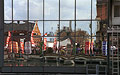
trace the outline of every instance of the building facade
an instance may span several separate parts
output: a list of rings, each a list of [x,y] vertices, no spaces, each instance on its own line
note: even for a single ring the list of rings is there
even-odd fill
[[[100,42],[105,41],[106,37],[104,37],[108,35],[106,33],[107,31],[107,21],[108,17],[107,19],[108,15],[108,11],[107,13],[108,9],[107,11],[108,7],[108,2],[107,4],[108,0],[97,0],[97,14],[96,19],[100,21],[97,22],[97,29],[96,36],[99,36],[96,38],[96,42]],[[100,36],[102,37],[99,37]]]

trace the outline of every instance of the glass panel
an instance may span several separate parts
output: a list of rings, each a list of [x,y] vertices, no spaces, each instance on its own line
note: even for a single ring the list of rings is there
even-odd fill
[[[59,65],[57,61],[58,61],[59,55],[59,50],[58,52],[59,48],[59,42],[58,37],[44,37],[44,47],[43,52],[44,50],[45,63],[44,61],[46,67],[47,66],[58,66]]]
[[[59,25],[58,21],[45,21],[44,28],[44,35],[49,37],[52,36],[60,36],[56,33],[58,33],[58,28],[59,30],[58,25],[59,27],[58,23]]]
[[[27,62],[27,66],[44,66],[45,62],[44,64],[43,58],[43,54],[44,50],[43,51],[44,47],[43,37],[39,36],[32,35],[32,32],[31,34],[31,38],[30,36],[31,40],[31,53],[27,51],[27,48],[26,50],[26,54],[24,56],[28,57],[26,64]]]
[[[32,20],[42,20],[43,18],[43,0],[29,0],[29,15],[30,13],[29,19]]]
[[[74,46],[75,42],[75,37],[66,37],[65,39],[65,35],[64,37],[57,38],[60,39],[60,44],[59,42],[60,49],[59,47],[60,61],[60,66],[75,66],[75,64],[73,60],[74,60],[75,54],[75,44]]]
[[[13,0],[13,19],[16,20],[26,20],[27,18],[27,0]]]
[[[92,21],[92,36],[95,36],[97,31],[97,21]]]
[[[59,18],[59,0],[45,0],[45,9],[44,7],[45,11],[45,20],[58,20]]]
[[[77,5],[76,14],[76,16],[77,20],[75,24],[75,0],[60,0],[60,22],[56,20],[59,20],[59,0],[17,0],[13,0],[13,8],[14,14],[13,16],[15,21],[13,21],[13,26],[11,22],[12,21],[5,21],[4,26],[4,62],[5,66],[73,66],[80,66],[84,65],[86,66],[90,64],[97,65],[107,65],[103,62],[108,63],[106,62],[107,50],[107,30],[107,16],[106,11],[107,9],[106,4],[98,4],[101,3],[96,1],[103,1],[101,0],[92,0],[93,3],[92,8],[92,18],[97,20],[96,21],[92,21],[91,25],[91,0],[76,0]],[[7,20],[11,20],[11,8],[11,2],[7,0],[5,0],[5,19]],[[28,10],[27,7],[27,1],[29,1],[29,7],[30,5],[28,16],[27,15]],[[44,4],[45,13],[43,13],[43,1],[45,2]],[[110,36],[110,38],[110,48],[112,40]],[[44,15],[45,21],[39,21],[42,20]],[[30,21],[26,19],[29,17]],[[52,21],[47,21],[49,20],[54,20]],[[98,6],[101,5],[103,6]],[[80,20],[82,21],[77,21]],[[92,36],[91,34],[92,31]]]
[[[61,15],[61,17],[60,15],[61,20],[74,20],[74,14],[75,14],[74,10],[75,6],[74,8],[75,4],[75,0],[60,0],[61,4],[60,2],[61,6],[60,4],[61,7],[60,8],[61,12],[60,10]]]
[[[12,0],[4,0],[4,20],[11,20],[12,18],[12,7],[11,9],[12,5]]]
[[[76,14],[77,13],[76,19],[77,17],[77,20],[82,19],[90,19],[91,17],[91,0],[76,0],[77,5],[76,3],[77,6],[76,9],[77,7],[76,12],[77,10]]]
[[[73,21],[61,21],[60,24],[60,36],[65,37],[70,36],[74,37],[75,35],[75,22]]]
[[[94,45],[94,49],[93,47],[94,51],[94,55],[97,56],[103,56],[105,58],[103,59],[108,59],[105,57],[104,56],[107,56],[107,37],[101,36],[103,37],[97,36],[95,37],[93,37]],[[104,37],[104,41],[103,39]]]
[[[93,0],[93,19],[95,16],[94,17],[95,12],[96,12],[96,16],[97,14],[96,19],[99,20],[106,20],[108,16],[108,11],[107,13],[108,9],[108,6],[107,1],[109,0],[97,0],[95,3],[95,0]],[[95,4],[97,4],[96,6],[95,8]],[[95,11],[95,10],[96,10],[96,11]]]
[[[90,37],[88,36],[80,36],[75,38],[76,42],[75,44],[76,50],[76,54],[77,56],[81,56],[84,57],[86,55],[90,55],[89,50],[90,52],[90,45],[89,47],[90,43]],[[77,57],[76,56],[76,58],[77,58]]]
[[[115,5],[114,8],[114,17],[120,17],[120,5]]]
[[[7,66],[11,66],[9,62],[7,61],[10,60],[12,56],[9,49],[8,50],[9,42],[10,40],[11,42],[11,38],[12,26],[12,22],[10,21],[4,21],[4,65]],[[11,55],[11,56],[10,57],[10,55]]]
[[[32,34],[35,36],[43,36],[43,21],[28,21],[31,23],[29,23],[30,28],[28,29],[30,30],[31,27],[34,33]],[[31,24],[33,23],[35,25],[30,25]]]
[[[97,14],[96,10],[97,12],[97,5],[96,7],[97,3],[97,0],[92,0],[92,5],[93,3],[92,8],[92,19],[96,19]],[[106,12],[106,9],[105,10]]]
[[[64,37],[60,37],[60,55],[63,56],[61,55],[66,56],[67,54],[71,56],[71,55],[75,55],[74,54],[73,50],[75,41],[75,37],[70,37],[66,38]],[[67,47],[69,49],[70,47],[70,50],[69,54],[65,52],[67,52]],[[59,38],[58,37],[58,39],[59,39]]]
[[[89,36],[91,32],[90,23],[90,21],[77,21],[76,24],[76,36]]]

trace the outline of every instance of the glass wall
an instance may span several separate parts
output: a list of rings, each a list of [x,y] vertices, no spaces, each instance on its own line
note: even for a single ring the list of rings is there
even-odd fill
[[[107,47],[107,37],[106,39],[107,33],[107,13],[107,2],[103,1],[104,2],[98,2],[101,0],[6,0],[4,1],[5,7],[4,12],[5,10],[4,29],[4,66],[78,66],[90,64],[101,65],[106,65]]]

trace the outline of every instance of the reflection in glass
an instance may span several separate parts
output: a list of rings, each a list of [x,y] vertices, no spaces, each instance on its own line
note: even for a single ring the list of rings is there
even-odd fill
[[[86,46],[89,45],[86,43],[90,43],[90,39],[89,36],[80,36],[75,38],[76,40],[76,44],[75,42],[76,48],[76,55],[78,56],[83,55],[81,56],[88,55],[90,54],[86,52],[89,50],[90,46]]]
[[[43,13],[43,0],[21,0],[23,1],[17,0],[13,0],[14,2],[14,19],[17,19],[12,23],[8,21],[6,21],[4,25],[4,42],[5,40],[4,47],[4,52],[5,66],[69,66],[82,65],[91,64],[91,58],[93,63],[97,60],[97,64],[101,64],[101,62],[106,60],[105,50],[107,50],[106,47],[106,37],[106,31],[103,30],[107,28],[107,22],[105,21],[92,21],[92,28],[91,25],[91,21],[89,21],[91,17],[91,0],[76,0],[77,4],[77,22],[75,19],[75,0],[60,0],[61,3],[60,8],[60,21],[61,22],[57,21],[59,17],[59,0],[44,0],[45,3],[44,8],[45,13]],[[93,0],[93,19],[97,18],[96,17],[96,2],[97,1]],[[27,15],[27,1],[29,1],[29,12]],[[5,7],[6,15],[5,17],[9,17],[8,12],[6,9],[9,7]],[[99,15],[98,14],[97,19],[99,19]],[[91,27],[92,29],[92,36],[91,33]],[[45,19],[44,21],[43,19],[43,15]],[[81,62],[84,62],[84,64],[81,64]],[[6,4],[4,5],[8,4],[10,3],[4,3]],[[26,19],[29,17],[29,20]],[[81,19],[83,20],[78,20]],[[49,21],[52,20],[54,21]],[[100,57],[95,57],[98,56]]]
[[[92,24],[92,36],[95,36],[97,31],[97,21],[93,21]]]
[[[11,9],[12,4],[12,0],[4,0],[4,19],[7,20],[11,20],[12,18],[12,7]]]
[[[77,7],[76,11],[77,17],[76,15],[77,20],[82,19],[91,19],[91,0],[76,0],[76,5],[77,5],[76,9]]]
[[[59,37],[44,37],[44,49],[43,49],[45,52],[45,56],[54,56],[54,55],[58,56],[59,55],[55,55],[58,54],[58,50],[59,46],[58,43],[59,43],[57,39]]]
[[[73,56],[74,54],[75,49],[74,51],[75,48],[75,44],[74,46],[75,42],[75,37],[67,36],[63,36],[61,37],[60,38],[60,54],[61,56],[65,56],[65,57],[69,59],[75,57]],[[70,56],[71,56],[72,57],[70,57]],[[69,57],[69,58],[68,58],[68,57]]]
[[[44,27],[44,32],[48,37],[53,36],[59,36],[58,33],[59,29],[59,25],[58,21],[43,21],[45,22]]]
[[[59,14],[59,0],[45,0],[45,9],[44,7],[45,11],[45,20],[58,20]]]
[[[83,36],[89,36],[91,32],[90,23],[90,21],[77,21],[76,24],[77,22],[76,27],[76,32],[78,32],[77,36],[83,35],[81,36],[85,35]],[[79,33],[80,32],[82,33]]]
[[[96,4],[97,6],[97,0],[92,0],[92,19],[96,19],[97,13],[96,11],[98,11]],[[107,11],[106,8],[105,11]],[[103,13],[103,12],[102,11],[102,13]]]
[[[14,8],[13,13],[13,19],[16,20],[27,20],[27,10],[26,12],[27,8],[27,0],[13,0],[13,10]]]
[[[74,13],[75,0],[60,0],[61,4],[60,6],[61,6],[60,8],[61,12],[60,10],[61,17],[60,15],[61,20],[74,20],[74,16],[75,12]]]
[[[32,20],[42,20],[43,18],[43,0],[29,0],[29,19]]]
[[[9,55],[11,51],[11,50],[8,49],[9,43],[11,41],[11,37],[12,27],[12,22],[10,21],[4,21],[4,61],[8,60],[9,58],[8,54]]]
[[[60,34],[59,32],[60,36],[64,37],[65,36],[73,36],[71,37],[75,36],[75,22],[73,21],[61,21],[60,24]]]
[[[33,35],[38,36],[43,36],[43,21],[28,21],[30,22],[29,25],[29,26],[30,28],[28,29],[33,28],[31,27],[30,27],[31,25],[30,24],[31,23],[34,23],[33,30],[34,31]]]

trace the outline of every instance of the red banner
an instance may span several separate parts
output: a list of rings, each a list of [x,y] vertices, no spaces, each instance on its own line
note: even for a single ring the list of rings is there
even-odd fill
[[[90,48],[91,46],[92,53],[93,55],[93,41],[92,43],[88,42],[86,42],[85,45],[85,54],[87,54],[87,50],[88,51],[90,55]]]
[[[85,53],[86,55],[88,50],[90,53],[90,42],[86,42],[85,45]]]

